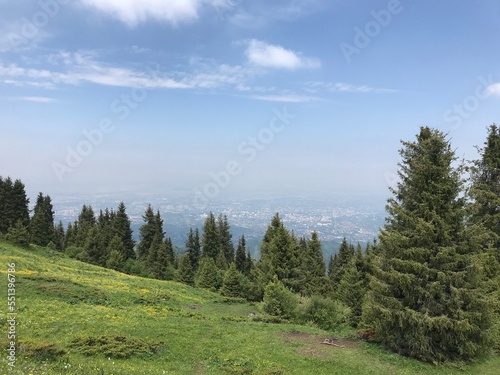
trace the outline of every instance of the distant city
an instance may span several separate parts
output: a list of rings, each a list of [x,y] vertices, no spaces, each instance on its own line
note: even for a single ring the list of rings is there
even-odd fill
[[[235,199],[215,200],[203,207],[193,206],[192,197],[184,196],[165,197],[160,195],[138,194],[128,193],[122,198],[105,194],[89,197],[81,195],[59,195],[52,198],[57,223],[60,219],[65,226],[77,218],[83,204],[91,205],[97,215],[102,208],[116,209],[120,201],[124,200],[134,231],[134,236],[138,241],[139,229],[143,222],[142,216],[147,205],[151,204],[154,210],[159,210],[164,221],[164,230],[176,246],[179,252],[183,251],[189,228],[200,228],[200,233],[205,218],[211,210],[215,215],[222,213],[228,216],[234,243],[237,243],[239,237],[244,234],[249,248],[254,256],[258,256],[260,242],[274,214],[278,212],[287,228],[294,231],[295,235],[309,237],[312,231],[317,231],[322,242],[325,257],[336,252],[343,237],[354,244],[359,242],[363,245],[377,237],[379,230],[383,225],[385,215],[383,201],[357,197],[339,196],[335,198],[315,199],[298,196],[282,198],[256,198],[241,200]]]

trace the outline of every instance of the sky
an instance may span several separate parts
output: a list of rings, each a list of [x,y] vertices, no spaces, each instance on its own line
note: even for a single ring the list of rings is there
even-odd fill
[[[283,194],[321,195],[330,193],[388,195],[388,186],[394,183],[402,140],[413,140],[423,124],[445,131],[460,158],[477,158],[474,146],[484,144],[487,125],[500,122],[500,3],[496,0],[457,1],[365,0],[356,1],[332,0],[39,0],[0,0],[0,175],[21,179],[29,190],[55,194],[71,192],[90,195],[105,192],[149,192],[167,195],[174,192],[193,196],[193,203],[232,196],[279,196]]]

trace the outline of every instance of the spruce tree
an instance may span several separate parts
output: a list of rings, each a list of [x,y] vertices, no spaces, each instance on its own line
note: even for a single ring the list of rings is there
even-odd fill
[[[349,321],[352,326],[356,327],[361,320],[362,312],[362,306],[367,287],[368,280],[366,272],[366,264],[359,242],[354,255],[347,266],[337,289],[337,293],[339,300],[349,307],[351,311],[350,314]]]
[[[45,196],[41,193],[39,193],[36,204],[34,208],[34,214],[31,220],[30,224],[31,242],[40,246],[46,246],[53,240],[54,232],[54,212],[50,196]]]
[[[89,231],[93,228],[96,223],[96,220],[93,208],[91,206],[83,205],[81,211],[77,220],[77,224],[73,226],[75,230],[74,233],[74,245],[81,247],[85,247],[86,242],[88,238]]]
[[[14,214],[12,218],[12,224],[16,223],[20,221],[22,225],[28,228],[30,223],[29,212],[29,200],[26,195],[25,186],[19,179],[16,179],[13,185],[12,192],[12,203],[14,211]]]
[[[203,227],[203,233],[201,242],[202,246],[202,256],[206,256],[210,257],[215,260],[216,260],[219,253],[219,239],[217,223],[214,214],[211,212],[205,220]]]
[[[198,272],[196,276],[196,285],[199,287],[216,291],[217,283],[217,273],[218,271],[214,260],[210,257],[202,257],[200,261]]]
[[[194,279],[195,273],[192,267],[191,262],[187,254],[183,254],[185,255],[182,255],[179,261],[179,267],[177,271],[177,278],[176,276],[177,281],[190,285],[194,285]]]
[[[388,214],[387,223],[381,232],[374,274],[363,310],[364,325],[374,330],[375,339],[401,354],[432,362],[440,362],[448,360],[468,360],[485,352],[489,343],[489,331],[491,324],[488,307],[478,289],[481,278],[480,270],[473,261],[479,249],[474,247],[475,240],[467,237],[464,230],[465,214],[460,171],[452,166],[456,158],[443,133],[423,126],[415,142],[403,142],[398,172],[400,179],[386,207]]]
[[[483,250],[482,257],[486,280],[483,290],[487,296],[495,314],[496,340],[495,348],[500,351],[500,127],[494,124],[488,128],[488,134],[483,148],[479,148],[480,159],[473,162],[470,175],[471,185],[469,191],[471,202],[469,207],[470,215],[468,225],[469,231],[480,232],[480,243]]]
[[[25,247],[29,247],[29,233],[27,228],[23,225],[21,221],[18,221],[14,226],[10,226],[5,237],[6,241],[19,246]]]
[[[237,270],[243,273],[246,273],[245,266],[246,268],[246,243],[244,235],[242,235],[238,242],[238,246],[236,252],[235,259],[235,263]]]
[[[234,248],[232,241],[232,235],[230,231],[230,227],[228,221],[227,215],[220,214],[217,223],[217,229],[219,241],[219,245],[222,250],[225,257],[226,263],[228,265],[234,262],[235,255]]]
[[[162,240],[164,235],[163,228],[163,222],[158,211],[156,215],[155,215],[151,205],[148,205],[143,216],[144,224],[140,227],[139,232],[140,241],[138,245],[138,258],[143,259],[147,258],[148,252],[155,237],[157,235],[161,236]]]
[[[111,219],[111,223],[113,234],[114,236],[118,236],[122,242],[124,246],[124,254],[125,259],[131,259],[135,258],[135,254],[134,250],[135,242],[133,238],[133,233],[131,227],[131,222],[126,212],[126,208],[124,202],[120,202],[117,210],[114,214]]]
[[[344,237],[337,253],[333,260],[333,264],[331,266],[331,272],[329,276],[332,283],[333,290],[336,291],[348,264],[354,255],[354,250],[353,246],[348,243],[345,237]]]
[[[115,235],[111,241],[109,245],[108,252],[108,256],[105,264],[107,268],[110,268],[118,271],[122,271],[126,259],[125,254],[126,254],[125,247],[122,240],[119,235]]]
[[[246,296],[245,284],[244,277],[236,268],[235,264],[232,262],[229,268],[225,273],[224,276],[223,284],[220,291],[223,296],[232,297],[238,297],[242,298]]]
[[[7,233],[8,228],[16,226],[19,221],[22,226],[29,228],[29,200],[26,195],[24,184],[19,179],[14,182],[8,177],[4,179],[0,176],[0,233]]]
[[[191,227],[188,234],[188,238],[185,244],[187,251],[187,253],[190,259],[192,266],[195,271],[198,269],[200,256],[201,256],[201,248],[199,232],[197,227],[194,232]]]
[[[64,227],[62,221],[59,221],[58,225],[54,228],[53,241],[57,250],[60,251],[64,251],[65,239],[65,234]]]

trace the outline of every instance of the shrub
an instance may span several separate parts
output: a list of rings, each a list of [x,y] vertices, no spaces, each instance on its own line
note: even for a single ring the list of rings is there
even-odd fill
[[[286,318],[291,318],[295,317],[298,304],[298,297],[291,291],[284,286],[283,283],[275,278],[274,281],[267,284],[264,290],[264,311],[271,315]]]
[[[349,325],[350,309],[343,303],[337,300],[329,299],[317,296],[312,296],[307,302],[301,317],[304,322],[311,322],[322,329],[332,331],[343,325]]]

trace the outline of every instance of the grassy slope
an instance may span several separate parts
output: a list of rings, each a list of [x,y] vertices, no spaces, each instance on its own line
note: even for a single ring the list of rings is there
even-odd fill
[[[373,344],[357,343],[354,348],[342,349],[319,344],[325,338],[333,334],[310,327],[284,324],[277,325],[251,322],[247,313],[256,311],[256,305],[239,303],[226,303],[217,294],[176,283],[138,278],[82,263],[55,252],[38,248],[25,250],[0,242],[0,294],[5,297],[7,285],[7,263],[16,262],[18,323],[17,329],[18,343],[34,346],[42,343],[55,344],[58,348],[66,350],[66,354],[49,359],[19,355],[14,371],[9,371],[4,353],[0,359],[0,373],[35,374],[223,374],[384,374],[497,374],[500,367],[500,357],[490,357],[474,365],[461,369],[445,366],[435,367],[389,353]],[[134,356],[128,359],[109,359],[102,355],[85,356],[70,347],[71,340],[79,337],[102,335],[121,336],[141,339],[147,342],[163,342],[163,348],[156,354]],[[0,343],[5,348],[7,327],[5,320],[6,303],[1,302]]]

